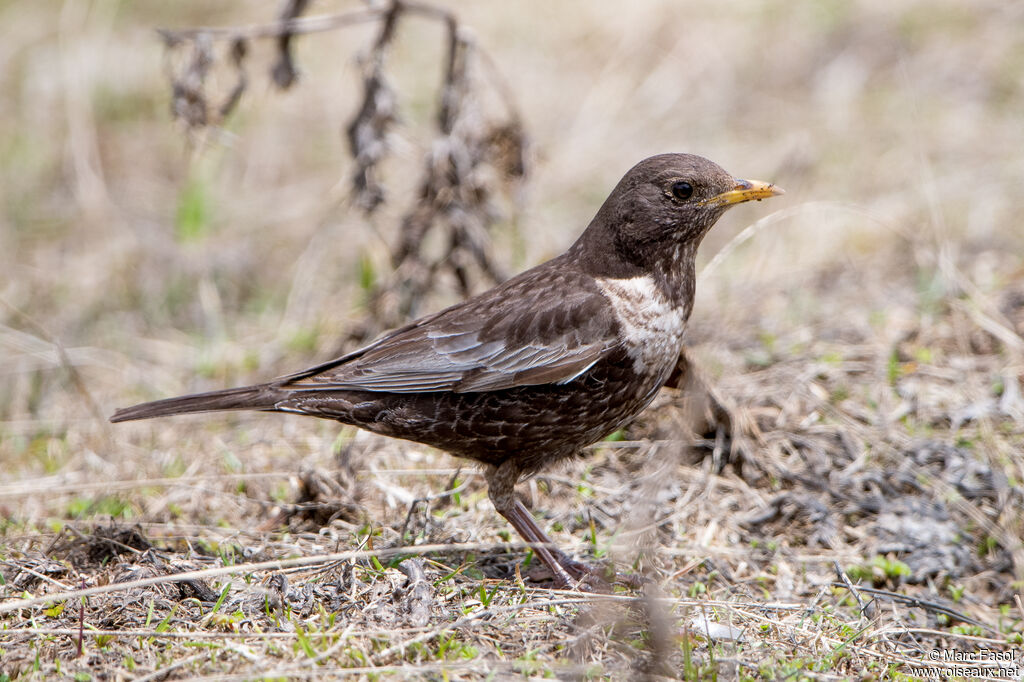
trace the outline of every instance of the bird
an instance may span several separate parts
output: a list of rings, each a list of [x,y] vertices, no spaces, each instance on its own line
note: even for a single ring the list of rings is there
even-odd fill
[[[386,333],[362,348],[310,368],[263,383],[148,402],[116,411],[110,421],[120,422],[188,413],[241,410],[291,413],[329,419],[391,437],[418,442],[481,464],[492,504],[553,573],[560,587],[580,586],[594,570],[557,549],[515,493],[516,483],[553,463],[585,454],[584,448],[629,424],[653,399],[678,364],[695,296],[697,248],[708,231],[731,205],[784,194],[775,184],[735,178],[710,160],[693,154],[669,153],[645,158],[626,172],[569,250],[484,292]]]

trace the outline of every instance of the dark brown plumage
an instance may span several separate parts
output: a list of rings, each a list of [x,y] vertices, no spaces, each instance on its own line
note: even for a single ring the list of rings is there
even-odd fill
[[[482,463],[486,469],[490,499],[528,543],[551,544],[514,492],[516,481],[548,464],[581,453],[581,449],[631,421],[651,400],[676,366],[694,297],[696,249],[704,235],[730,205],[782,193],[773,185],[736,179],[705,158],[682,154],[664,154],[641,161],[621,179],[581,237],[563,254],[469,300],[409,324],[348,355],[268,383],[146,403],[118,411],[110,420],[116,422],[183,413],[242,409],[287,412],[332,419],[389,436],[421,442]],[[535,550],[565,586],[587,570],[556,550],[540,545]]]

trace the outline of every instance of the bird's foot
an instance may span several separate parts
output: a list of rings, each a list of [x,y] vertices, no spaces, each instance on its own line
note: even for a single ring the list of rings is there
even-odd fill
[[[539,582],[551,581],[560,589],[576,589],[589,592],[611,593],[617,585],[628,589],[635,589],[643,585],[648,580],[639,574],[617,572],[612,566],[605,564],[579,562],[557,549],[550,552],[560,571],[543,564],[530,573],[530,579]]]

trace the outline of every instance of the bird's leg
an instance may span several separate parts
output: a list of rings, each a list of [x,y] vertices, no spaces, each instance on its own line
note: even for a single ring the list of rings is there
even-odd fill
[[[514,488],[520,472],[509,460],[499,466],[489,468],[486,474],[489,496],[495,508],[516,530],[554,574],[562,588],[572,588],[576,583],[573,578],[579,579],[591,573],[586,567],[568,558],[565,554],[551,546],[552,542],[538,525],[524,505],[516,498]]]
[[[531,541],[553,545],[552,541],[538,525],[530,512],[519,499],[514,498],[514,508],[511,515],[503,514],[522,536],[527,538],[527,530],[537,539]],[[594,576],[594,570],[585,564],[574,560],[556,547],[551,547],[547,550],[559,567],[574,579],[580,580]]]

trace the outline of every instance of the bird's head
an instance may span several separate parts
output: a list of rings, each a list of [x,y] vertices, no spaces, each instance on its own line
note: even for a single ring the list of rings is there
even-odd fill
[[[643,270],[660,267],[668,257],[675,259],[682,249],[691,259],[700,241],[726,209],[736,204],[782,194],[783,190],[765,182],[737,179],[716,164],[702,157],[688,154],[662,154],[645,159],[628,171],[612,192],[578,244],[584,245],[594,261],[618,260]]]

